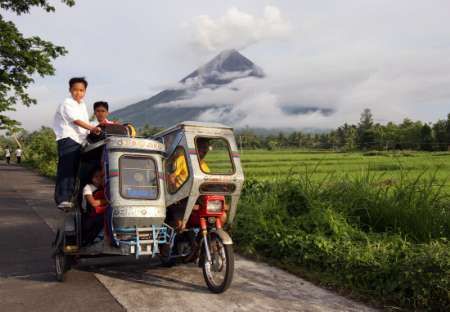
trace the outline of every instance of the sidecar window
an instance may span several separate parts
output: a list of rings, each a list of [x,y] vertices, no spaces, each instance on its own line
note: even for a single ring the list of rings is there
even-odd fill
[[[142,199],[153,200],[158,198],[158,176],[156,162],[150,157],[132,156],[124,155],[121,156],[119,161],[120,179],[120,192],[122,197],[129,199]]]
[[[225,139],[221,138],[197,137],[195,140],[197,154],[201,170],[206,174],[219,175],[229,175],[234,173],[234,168],[232,160],[230,153],[230,147],[228,143]]]
[[[172,194],[176,193],[188,180],[190,174],[185,151],[182,146],[178,146],[170,157],[166,163],[167,183],[168,188],[168,192]]]

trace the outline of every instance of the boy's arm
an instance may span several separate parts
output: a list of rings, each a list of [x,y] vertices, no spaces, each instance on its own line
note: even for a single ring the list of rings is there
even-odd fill
[[[92,132],[98,135],[101,131],[101,129],[97,127],[93,126],[86,122],[80,119],[80,115],[79,110],[76,109],[71,103],[66,101],[63,104],[60,108],[61,109],[61,113],[71,122],[72,122],[76,125]]]
[[[88,123],[85,122],[81,120],[77,119],[78,120],[74,120],[73,123],[78,126],[88,130],[94,133],[95,134],[99,134],[101,133],[101,129],[98,127],[93,126]]]
[[[108,201],[100,199],[99,200],[94,198],[94,196],[92,195],[87,194],[86,196],[85,194],[86,200],[92,207],[96,207],[106,205]]]

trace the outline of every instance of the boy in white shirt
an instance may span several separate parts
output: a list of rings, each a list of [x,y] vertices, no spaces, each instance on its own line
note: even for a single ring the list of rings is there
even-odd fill
[[[105,196],[104,187],[104,172],[100,167],[94,170],[91,180],[91,183],[88,183],[83,189],[83,193],[82,208],[84,212],[82,219],[82,226],[83,230],[82,235],[82,244],[86,245],[93,242],[103,227],[104,221],[104,214],[108,204]]]
[[[107,202],[103,194],[96,194],[97,191],[104,192],[104,174],[102,169],[95,169],[91,179],[91,183],[86,184],[83,189],[83,193],[82,208],[84,212],[88,212],[90,206],[94,210],[90,212],[92,215],[103,214],[106,208]]]
[[[63,103],[59,105],[54,117],[53,127],[56,137],[58,149],[58,159],[57,174],[55,190],[55,201],[59,209],[64,210],[69,210],[72,206],[71,200],[74,192],[76,179],[80,158],[81,147],[86,137],[90,131],[97,134],[101,132],[100,128],[92,126],[89,122],[89,118],[86,106],[83,100],[85,96],[88,84],[84,77],[76,77],[69,80],[69,90],[72,96],[66,99]]]

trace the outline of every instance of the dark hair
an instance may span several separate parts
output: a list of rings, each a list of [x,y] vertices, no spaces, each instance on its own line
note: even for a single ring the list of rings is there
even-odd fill
[[[99,102],[95,102],[93,106],[94,112],[96,109],[96,108],[100,107],[104,107],[108,112],[109,110],[109,106],[107,102],[105,101],[97,101]]]
[[[74,84],[79,83],[83,83],[86,89],[88,87],[88,83],[86,79],[84,78],[86,77],[74,77],[69,80],[69,88],[72,88]]]
[[[91,169],[89,173],[90,179],[92,179],[97,172],[101,172],[103,170],[101,166],[97,165],[92,168]]]

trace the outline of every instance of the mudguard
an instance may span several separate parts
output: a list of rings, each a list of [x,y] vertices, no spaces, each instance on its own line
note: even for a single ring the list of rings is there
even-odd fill
[[[75,235],[77,227],[76,226],[76,216],[74,212],[68,212],[70,213],[66,213],[64,221],[64,231],[66,235]]]
[[[233,242],[230,236],[225,230],[221,229],[214,229],[209,232],[217,234],[221,239],[224,245],[232,245],[233,243]]]

